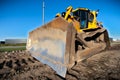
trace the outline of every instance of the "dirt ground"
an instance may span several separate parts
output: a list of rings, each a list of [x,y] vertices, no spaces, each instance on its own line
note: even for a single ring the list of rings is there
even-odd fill
[[[70,69],[68,70],[65,78],[63,78],[56,74],[56,73],[53,69],[46,65],[41,63],[31,56],[25,51],[18,51],[8,52],[0,53],[0,80],[120,80],[120,44],[114,44],[116,45],[112,45],[112,47],[108,50],[104,51],[89,58],[88,59],[78,63]]]

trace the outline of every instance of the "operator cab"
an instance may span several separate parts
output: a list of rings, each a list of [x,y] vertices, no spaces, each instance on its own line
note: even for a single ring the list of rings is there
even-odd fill
[[[89,22],[88,18],[90,10],[85,8],[79,8],[75,10],[74,9],[73,14],[74,18],[79,22],[80,22],[80,29],[83,29],[88,28],[88,20]]]

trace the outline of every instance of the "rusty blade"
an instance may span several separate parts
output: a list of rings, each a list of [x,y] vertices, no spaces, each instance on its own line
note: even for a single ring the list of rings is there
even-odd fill
[[[66,42],[67,32],[67,28],[69,25],[69,23],[62,18],[60,17],[59,17],[57,18],[45,25],[43,25],[43,26],[36,29],[29,33],[29,36],[27,44],[27,49],[31,54],[34,57],[43,63],[48,65],[54,69],[57,73],[63,77],[65,77],[65,76],[67,69],[68,60],[66,60],[70,58],[66,58],[65,52],[67,52],[66,49]]]

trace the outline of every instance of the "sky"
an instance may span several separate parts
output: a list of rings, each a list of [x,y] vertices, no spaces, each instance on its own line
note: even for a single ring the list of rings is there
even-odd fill
[[[21,38],[25,38],[25,40],[28,36],[28,33],[34,29],[43,25],[42,22],[42,4],[43,0],[0,0],[0,40]],[[91,10],[95,10],[99,9],[99,13],[97,19],[102,22],[104,27],[108,30],[110,37],[115,38],[120,38],[120,18],[120,0],[44,0],[45,4],[45,23],[47,23],[52,20],[53,20],[56,14],[56,13],[60,12],[60,13],[65,11],[68,6],[72,6],[74,9],[79,7],[83,7],[88,8]]]

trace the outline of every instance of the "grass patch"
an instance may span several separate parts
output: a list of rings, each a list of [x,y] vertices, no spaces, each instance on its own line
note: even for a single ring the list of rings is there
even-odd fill
[[[7,46],[26,46],[26,43],[21,43],[17,44],[0,44],[0,47]]]
[[[0,52],[9,52],[19,50],[26,50],[26,47],[20,47],[18,48],[0,48]]]

